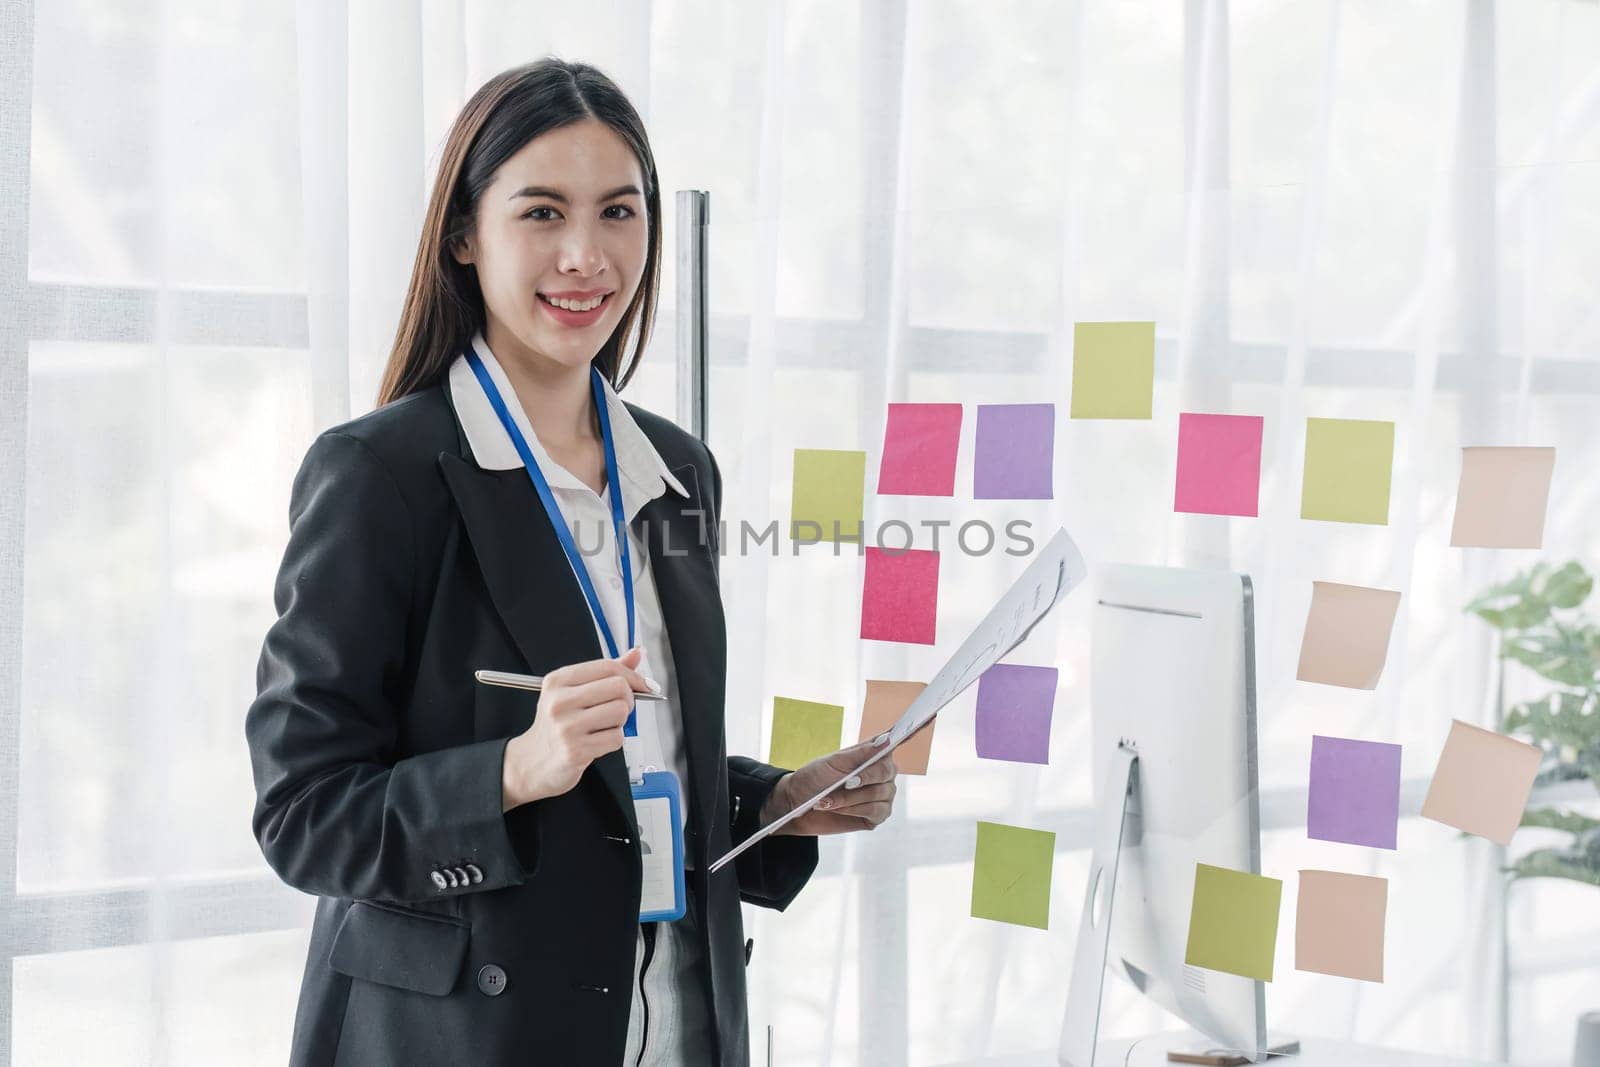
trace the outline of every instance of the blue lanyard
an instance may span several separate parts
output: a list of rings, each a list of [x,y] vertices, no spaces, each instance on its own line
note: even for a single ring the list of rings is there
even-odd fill
[[[518,453],[570,562],[612,659],[620,654],[587,570],[553,495],[526,441],[508,410],[500,393],[475,351],[469,347],[464,353],[473,371]],[[614,535],[620,549],[629,649],[635,641],[635,616],[630,552],[609,415],[599,370],[591,364],[591,383],[602,436]],[[636,711],[631,711],[623,729],[626,736],[637,736]]]

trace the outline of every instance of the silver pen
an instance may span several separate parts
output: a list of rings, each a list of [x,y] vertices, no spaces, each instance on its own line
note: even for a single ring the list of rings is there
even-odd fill
[[[476,681],[485,684],[534,691],[542,690],[544,676],[479,669],[474,671]],[[665,695],[646,691],[634,691],[633,695],[638,700],[666,700]]]

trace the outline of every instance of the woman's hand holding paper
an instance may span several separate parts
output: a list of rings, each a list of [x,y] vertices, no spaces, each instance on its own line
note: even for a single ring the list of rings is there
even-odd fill
[[[897,770],[892,756],[888,756],[861,772],[856,786],[849,783],[825,797],[813,808],[773,832],[775,836],[790,835],[816,836],[874,829],[890,816],[896,791]],[[816,759],[781,778],[761,811],[760,825],[765,826],[836,782],[874,754],[880,746],[875,742],[888,740],[885,736]]]

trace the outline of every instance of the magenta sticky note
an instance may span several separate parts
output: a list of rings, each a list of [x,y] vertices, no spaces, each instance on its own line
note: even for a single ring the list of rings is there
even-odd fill
[[[1055,404],[1024,404],[980,405],[977,410],[974,458],[974,499],[1051,499],[1053,495],[1053,465]]]
[[[1257,516],[1264,419],[1260,416],[1181,413],[1179,419],[1177,474],[1174,510],[1180,512],[1243,516]]]
[[[1050,730],[1058,676],[1057,668],[1027,665],[995,664],[979,676],[976,703],[976,746],[978,756],[982,758],[1041,764],[1048,763]]]
[[[1314,735],[1312,739],[1308,804],[1308,834],[1309,838],[1396,850],[1401,766],[1401,745]]]
[[[881,495],[953,496],[963,407],[958,403],[890,403],[888,409],[877,491]]]
[[[867,639],[931,645],[935,643],[939,557],[938,551],[913,549],[901,550],[868,546],[865,550],[865,565],[860,636]]]

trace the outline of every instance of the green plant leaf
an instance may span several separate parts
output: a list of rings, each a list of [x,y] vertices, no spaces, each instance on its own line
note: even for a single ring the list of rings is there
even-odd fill
[[[1515,880],[1544,877],[1569,879],[1600,887],[1600,869],[1573,851],[1561,849],[1539,849],[1527,854],[1505,869]]]
[[[1500,630],[1522,630],[1538,624],[1549,617],[1549,606],[1543,599],[1532,594],[1532,586],[1547,565],[1538,563],[1530,570],[1489,588],[1467,604],[1465,610],[1480,617]]]
[[[1501,732],[1521,734],[1540,744],[1547,743],[1559,750],[1565,748],[1581,755],[1592,750],[1600,751],[1600,694],[1593,690],[1578,691],[1556,690],[1539,699],[1515,704],[1504,713],[1501,724]]]
[[[1530,592],[1554,609],[1571,609],[1580,605],[1589,595],[1593,587],[1593,578],[1577,560],[1571,560],[1558,569],[1545,571],[1533,576],[1530,582]]]
[[[1551,626],[1514,634],[1507,632],[1502,641],[1501,654],[1526,666],[1547,679],[1565,685],[1591,689],[1597,682],[1597,662],[1600,658],[1600,630],[1586,620],[1581,620],[1570,626],[1551,619]]]
[[[1559,830],[1575,834],[1580,834],[1589,830],[1600,829],[1600,820],[1579,813],[1564,811],[1553,808],[1528,809],[1524,814],[1520,825],[1526,827],[1535,827]]]

